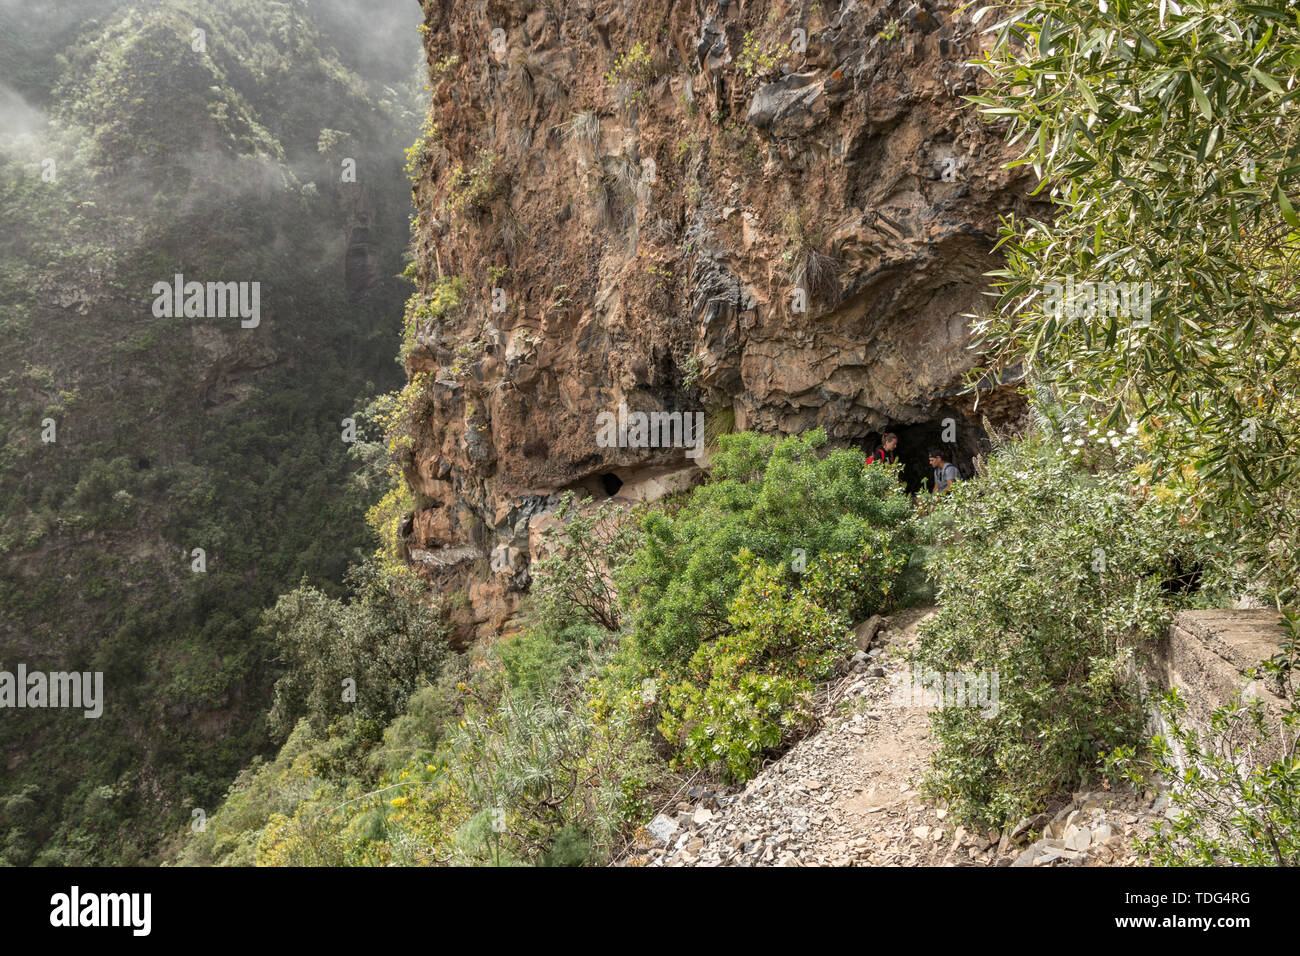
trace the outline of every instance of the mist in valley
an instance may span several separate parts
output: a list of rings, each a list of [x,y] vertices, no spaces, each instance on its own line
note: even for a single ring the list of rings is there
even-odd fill
[[[265,719],[280,664],[261,617],[278,596],[305,581],[340,594],[349,564],[374,547],[365,520],[375,476],[366,406],[403,380],[396,356],[408,283],[402,278],[411,210],[403,154],[423,120],[423,75],[415,0],[254,2],[167,0],[152,3],[0,1],[0,300],[0,438],[0,668],[103,673],[104,715],[93,721],[52,709],[18,711],[0,725],[0,864],[159,862],[197,809],[214,808],[237,771],[278,744]],[[221,316],[157,318],[151,287],[178,274],[201,281],[260,283],[263,320],[254,330]],[[359,421],[360,441],[342,440],[343,419]]]

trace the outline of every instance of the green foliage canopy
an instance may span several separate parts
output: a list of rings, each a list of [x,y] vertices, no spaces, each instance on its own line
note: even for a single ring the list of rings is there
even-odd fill
[[[1296,595],[1300,556],[1294,513],[1300,431],[1300,219],[1295,210],[1300,163],[1295,101],[1300,94],[1300,12],[1292,5],[1232,0],[1169,2],[1043,0],[1017,6],[991,29],[995,43],[980,62],[994,80],[989,95],[970,97],[1023,148],[1016,165],[1031,165],[1056,206],[1053,221],[1009,219],[1003,229],[999,310],[976,328],[1004,364],[1025,359],[1033,372],[1106,427],[1141,421],[1157,478],[1171,474],[1211,516],[1246,542],[1245,558],[1284,604]],[[1063,281],[1151,283],[1150,316],[1125,314],[1123,307],[1052,308],[1047,283]]]

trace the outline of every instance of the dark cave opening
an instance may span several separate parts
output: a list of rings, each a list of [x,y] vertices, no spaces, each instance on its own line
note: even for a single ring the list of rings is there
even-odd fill
[[[961,472],[964,480],[974,476],[974,461],[976,456],[986,453],[989,447],[988,437],[982,426],[968,420],[955,411],[941,410],[937,418],[921,422],[887,426],[883,431],[870,433],[864,449],[869,456],[879,446],[883,432],[892,432],[898,436],[897,454],[902,467],[902,480],[909,493],[927,492],[931,489],[933,472],[928,460],[928,452],[932,449],[943,449],[950,455],[950,460]],[[943,437],[950,437],[952,441],[945,442]]]
[[[1193,593],[1199,591],[1204,571],[1201,563],[1189,561],[1180,556],[1175,556],[1171,563],[1168,577],[1160,584],[1164,593],[1172,596]]]
[[[601,475],[599,480],[608,497],[616,495],[623,485],[623,481],[615,474],[611,472]]]

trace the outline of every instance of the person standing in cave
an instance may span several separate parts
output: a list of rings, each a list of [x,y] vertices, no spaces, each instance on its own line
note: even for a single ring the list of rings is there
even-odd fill
[[[940,495],[950,490],[954,483],[961,480],[960,470],[954,465],[950,463],[948,453],[941,449],[931,449],[928,454],[930,464],[933,469],[933,478],[932,495]]]
[[[887,464],[896,464],[898,460],[897,450],[898,439],[897,435],[891,432],[884,432],[881,437],[881,443],[867,459],[866,464],[882,463]]]

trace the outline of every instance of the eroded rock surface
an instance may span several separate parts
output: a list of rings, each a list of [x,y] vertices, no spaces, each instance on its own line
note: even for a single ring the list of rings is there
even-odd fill
[[[420,321],[406,367],[420,391],[407,474],[418,497],[407,548],[477,547],[485,557],[504,547],[514,554],[510,568],[476,582],[483,604],[462,609],[457,621],[463,640],[505,626],[515,594],[529,585],[528,521],[552,508],[565,489],[694,465],[679,448],[600,447],[595,416],[617,408],[706,414],[710,435],[733,428],[788,434],[823,425],[834,441],[864,443],[883,428],[911,428],[904,451],[919,457],[946,417],[958,422],[957,449],[967,459],[980,449],[983,415],[1002,426],[1023,412],[1012,385],[988,383],[978,408],[964,378],[975,362],[966,315],[983,310],[999,216],[1045,213],[1029,201],[1027,173],[1000,168],[1008,155],[1000,130],[984,125],[960,97],[978,90],[979,70],[967,65],[982,41],[955,1],[917,4],[906,16],[886,2],[698,4],[493,0],[479,4],[425,3],[434,131],[418,154],[416,262],[420,290],[427,294],[440,277],[463,276],[469,291],[463,304],[438,320]],[[471,573],[438,570],[443,588],[468,587]]]

